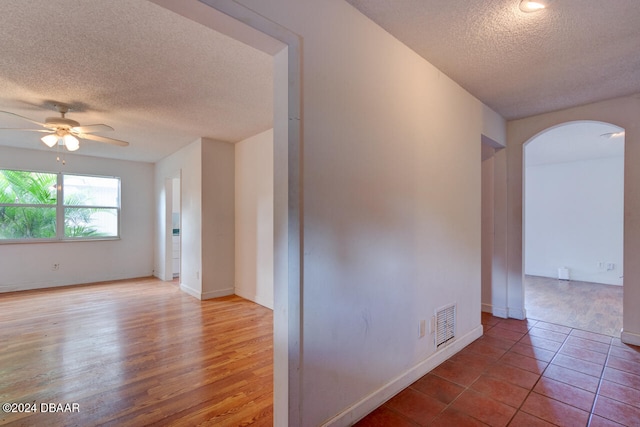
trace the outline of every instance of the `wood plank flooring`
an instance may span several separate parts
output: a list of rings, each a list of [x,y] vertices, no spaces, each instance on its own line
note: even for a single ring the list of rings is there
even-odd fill
[[[134,426],[159,425],[271,426],[273,421],[273,311],[236,296],[200,301],[179,291],[176,285],[151,278],[54,289],[0,294],[0,403],[35,403],[36,413],[0,412],[0,425],[31,426]],[[42,411],[42,403],[78,404],[79,411],[56,413]]]

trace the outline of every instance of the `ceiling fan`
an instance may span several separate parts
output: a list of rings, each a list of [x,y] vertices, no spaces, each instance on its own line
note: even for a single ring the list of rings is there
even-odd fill
[[[54,107],[60,113],[61,117],[49,117],[42,123],[14,113],[4,111],[0,111],[0,113],[11,115],[22,119],[43,127],[43,129],[0,128],[0,130],[26,131],[48,133],[40,139],[43,143],[52,148],[56,145],[63,146],[69,151],[76,151],[79,147],[79,142],[78,138],[121,146],[129,146],[128,142],[93,134],[97,132],[113,131],[113,128],[104,124],[96,124],[81,126],[79,122],[64,117],[71,110],[67,104],[55,103]]]

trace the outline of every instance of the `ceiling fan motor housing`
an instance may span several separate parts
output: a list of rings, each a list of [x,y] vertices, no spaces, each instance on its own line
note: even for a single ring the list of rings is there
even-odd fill
[[[79,122],[70,119],[59,117],[48,117],[45,121],[45,126],[52,129],[64,129],[68,130],[74,127],[79,127]]]

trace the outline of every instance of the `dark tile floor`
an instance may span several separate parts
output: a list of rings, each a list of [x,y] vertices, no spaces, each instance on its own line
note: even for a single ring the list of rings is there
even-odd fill
[[[617,338],[540,321],[528,320],[500,319],[483,312],[484,335],[401,392],[356,424],[360,427],[375,426],[442,426],[453,427],[476,426],[512,426],[516,427],[559,426],[640,426],[640,347],[626,346]]]

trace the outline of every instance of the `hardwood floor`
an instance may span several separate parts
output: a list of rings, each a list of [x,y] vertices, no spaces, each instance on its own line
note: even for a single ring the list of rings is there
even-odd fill
[[[162,425],[271,426],[273,421],[273,328],[272,311],[236,296],[200,301],[179,291],[176,285],[151,278],[54,289],[0,294],[0,403],[28,403],[35,413],[0,412],[0,425],[33,426],[131,426]],[[43,412],[46,403],[69,404],[70,412]]]

